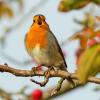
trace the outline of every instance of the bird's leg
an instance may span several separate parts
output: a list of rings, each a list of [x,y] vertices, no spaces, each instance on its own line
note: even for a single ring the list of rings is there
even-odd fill
[[[41,71],[42,70],[42,66],[44,66],[44,64],[41,64],[36,67],[37,71]]]
[[[48,66],[48,70],[46,71],[45,71],[44,75],[45,77],[49,75],[51,70],[55,71],[54,67],[52,66]]]
[[[35,67],[32,67],[32,71],[34,72],[38,72],[42,70],[42,66],[44,66],[44,64],[41,64]]]
[[[48,83],[49,79],[49,74],[45,74],[44,72],[45,80],[43,82],[39,82],[34,80],[35,79],[31,79],[31,81],[41,86],[42,87],[46,85]],[[39,68],[40,67],[45,65],[43,64],[39,65],[36,67],[33,67],[32,71],[33,70],[35,71],[33,72],[38,71],[37,67]],[[51,69],[50,68],[50,70],[51,70]]]

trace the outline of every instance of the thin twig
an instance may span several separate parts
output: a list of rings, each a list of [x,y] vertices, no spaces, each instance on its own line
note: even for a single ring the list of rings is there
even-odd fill
[[[48,83],[49,79],[48,77],[46,78],[45,79],[43,82],[38,82],[32,79],[30,80],[33,82],[41,86],[42,87],[46,85]]]
[[[74,73],[69,73],[65,71],[59,70],[58,71],[56,74],[54,70],[53,70],[49,71],[49,72],[48,76],[44,82],[45,83],[40,83],[33,80],[31,80],[37,84],[42,85],[40,86],[46,85],[49,80],[49,78],[54,77],[61,77],[62,79],[62,77],[66,79],[68,79],[70,74],[70,78],[74,80],[74,81],[76,85],[73,87],[72,84],[71,85],[68,81],[66,85],[67,87],[66,88],[62,90],[62,89],[54,95],[53,96],[59,95],[59,93],[61,93],[65,91],[67,91],[73,88],[81,86],[80,85],[80,84],[76,74]],[[6,65],[0,65],[0,72],[7,72],[12,74],[16,76],[23,77],[27,77],[40,76],[44,76],[45,78],[45,72],[41,72],[40,70],[40,72],[35,70],[35,73],[33,69],[29,70],[22,70],[13,68],[9,66],[7,65],[9,64],[4,64]],[[88,82],[99,84],[100,84],[100,78],[93,77],[89,77],[88,80]],[[52,96],[51,97],[51,93],[48,92],[44,98],[51,98]],[[43,99],[46,100],[48,99]],[[61,83],[62,85],[62,82]]]
[[[60,90],[60,91],[55,94],[51,95],[51,94],[56,86],[53,87],[48,89],[43,92],[43,100],[50,100],[55,97],[57,97],[63,95],[68,92],[68,93],[73,90],[81,87],[82,85],[81,86],[77,80],[74,80],[74,83],[77,85],[73,87],[68,81],[67,84],[65,80],[65,83],[64,81]]]

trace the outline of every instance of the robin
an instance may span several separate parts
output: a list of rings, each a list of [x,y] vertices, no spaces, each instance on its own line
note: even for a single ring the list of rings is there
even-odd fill
[[[65,61],[64,56],[57,40],[53,33],[51,31],[49,27],[49,26],[46,21],[45,16],[41,15],[35,15],[33,19],[33,23],[30,28],[26,35],[25,40],[25,44],[27,51],[29,54],[34,60],[37,64],[42,66],[43,65],[47,67],[48,68],[49,68],[53,67],[54,69],[67,71],[67,65]]]

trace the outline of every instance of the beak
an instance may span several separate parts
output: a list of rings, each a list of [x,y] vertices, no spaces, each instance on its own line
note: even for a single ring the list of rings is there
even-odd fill
[[[40,26],[42,24],[42,20],[39,16],[38,23]]]

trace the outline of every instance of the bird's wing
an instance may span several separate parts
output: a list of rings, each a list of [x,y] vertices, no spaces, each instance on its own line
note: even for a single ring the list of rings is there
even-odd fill
[[[58,42],[58,41],[54,35],[50,30],[49,32],[51,33],[47,35],[49,35],[50,42],[51,41],[54,46],[54,48],[55,46],[57,51],[58,49],[58,51],[61,55],[64,62],[65,67],[67,68],[67,66],[63,53],[61,48]],[[54,41],[51,40],[54,39]]]

